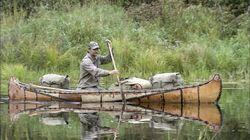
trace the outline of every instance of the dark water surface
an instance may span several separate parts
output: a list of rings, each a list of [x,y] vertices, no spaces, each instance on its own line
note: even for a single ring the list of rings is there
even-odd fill
[[[47,139],[52,140],[75,139],[121,139],[128,140],[137,139],[182,140],[210,139],[227,140],[247,140],[250,136],[250,115],[249,106],[250,108],[249,90],[223,90],[221,98],[218,105],[210,104],[187,104],[183,105],[177,104],[155,104],[125,105],[118,103],[88,104],[55,102],[25,103],[16,102],[8,103],[0,102],[0,139],[3,140],[27,140],[25,139],[34,140]]]

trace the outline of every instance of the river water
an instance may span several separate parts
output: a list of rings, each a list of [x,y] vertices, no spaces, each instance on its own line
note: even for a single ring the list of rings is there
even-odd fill
[[[119,139],[134,140],[142,139],[149,140],[194,140],[198,139],[233,140],[247,140],[250,136],[250,95],[249,90],[243,90],[231,89],[222,91],[222,95],[218,105],[212,104],[186,104],[182,105],[178,104],[155,104],[124,105],[120,103],[87,104],[55,102],[10,102],[2,101],[0,105],[0,140],[20,140],[32,139],[36,140],[45,139],[53,140],[72,139]]]

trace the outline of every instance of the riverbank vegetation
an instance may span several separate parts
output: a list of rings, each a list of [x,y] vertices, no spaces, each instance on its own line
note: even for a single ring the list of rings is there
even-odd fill
[[[104,41],[107,38],[111,40],[113,45],[116,63],[122,77],[127,77],[134,76],[143,78],[147,78],[157,73],[172,72],[180,72],[186,81],[194,81],[206,79],[212,74],[216,73],[220,73],[225,81],[236,81],[249,83],[249,78],[250,42],[249,37],[250,27],[249,4],[247,0],[242,0],[231,2],[222,0],[218,2],[214,0],[208,2],[204,2],[200,0],[182,1],[164,0],[155,0],[151,1],[143,0],[132,1],[128,0],[108,0],[104,1],[98,0],[93,1],[73,0],[69,2],[57,0],[53,1],[26,1],[14,0],[12,4],[6,0],[2,1],[3,9],[1,17],[1,91],[6,94],[7,90],[7,83],[10,76],[17,76],[21,81],[38,83],[38,78],[44,74],[50,73],[69,74],[71,79],[71,86],[76,86],[79,74],[79,63],[86,52],[88,43],[93,40],[98,42],[101,46],[101,53],[106,54],[108,50]],[[102,84],[108,86],[109,81],[115,81],[115,77],[108,77],[103,79]],[[106,69],[112,69],[112,63],[104,66]]]

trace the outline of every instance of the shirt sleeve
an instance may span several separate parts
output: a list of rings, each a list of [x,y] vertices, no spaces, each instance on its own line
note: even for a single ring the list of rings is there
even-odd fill
[[[99,56],[99,57],[101,64],[104,64],[108,63],[112,61],[111,56],[111,55],[109,52],[107,55],[103,56]],[[113,50],[112,48],[112,52],[114,56]]]
[[[98,68],[93,64],[91,60],[87,59],[84,59],[81,64],[82,68],[88,72],[93,76],[97,77],[101,77],[109,75],[109,71],[107,70],[103,70],[105,69]]]

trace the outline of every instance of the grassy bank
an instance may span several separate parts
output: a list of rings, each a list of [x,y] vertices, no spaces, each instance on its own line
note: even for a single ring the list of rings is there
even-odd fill
[[[31,17],[26,19],[24,11],[19,11],[12,15],[2,15],[1,26],[1,38],[2,46],[1,51],[2,71],[1,75],[2,79],[1,88],[2,92],[6,93],[7,81],[11,75],[16,76],[21,80],[27,82],[36,82],[41,75],[48,73],[70,74],[72,86],[76,86],[78,80],[79,68],[79,63],[86,52],[88,43],[93,40],[97,41],[101,46],[101,53],[108,53],[104,40],[108,38],[112,41],[115,52],[115,57],[118,68],[121,72],[121,77],[126,77],[133,76],[147,78],[157,73],[170,72],[180,72],[186,81],[193,81],[207,79],[212,73],[220,73],[225,81],[236,81],[249,82],[249,63],[250,57],[249,24],[250,22],[248,13],[235,17],[226,11],[221,11],[215,8],[210,8],[199,5],[193,5],[187,6],[180,2],[166,1],[161,6],[161,14],[154,16],[154,19],[143,20],[137,18],[145,15],[133,15],[118,5],[112,5],[104,2],[90,3],[82,6],[78,5],[67,7],[67,10],[53,10],[49,9],[45,6],[40,6],[36,8],[36,13]],[[111,81],[115,81],[115,77],[107,77],[102,82],[104,86]],[[103,66],[108,69],[112,69],[112,64]],[[139,7],[135,7],[134,11]]]

